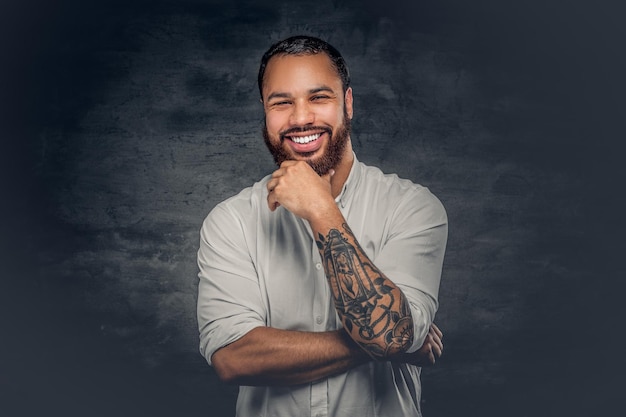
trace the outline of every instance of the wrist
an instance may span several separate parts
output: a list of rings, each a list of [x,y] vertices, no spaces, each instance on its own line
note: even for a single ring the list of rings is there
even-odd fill
[[[341,213],[334,199],[328,201],[315,207],[306,219],[310,224],[312,229],[325,234],[329,229],[345,222]]]

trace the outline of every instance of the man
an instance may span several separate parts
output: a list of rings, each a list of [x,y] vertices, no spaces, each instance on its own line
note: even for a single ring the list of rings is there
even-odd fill
[[[441,203],[425,188],[358,162],[352,150],[349,125],[353,115],[353,99],[348,70],[337,49],[317,38],[298,36],[274,44],[262,58],[258,79],[265,116],[264,139],[279,168],[271,175],[213,208],[201,229],[198,313],[201,352],[223,381],[240,385],[237,407],[237,416],[420,416],[420,365],[433,364],[442,353],[441,332],[433,323],[447,235],[447,218]]]

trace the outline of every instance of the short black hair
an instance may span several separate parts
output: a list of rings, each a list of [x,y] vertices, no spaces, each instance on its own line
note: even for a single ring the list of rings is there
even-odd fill
[[[261,99],[263,99],[262,89],[264,76],[267,64],[271,58],[277,55],[312,55],[324,53],[329,57],[341,80],[344,94],[350,86],[350,78],[349,71],[344,59],[338,50],[327,42],[315,37],[302,35],[287,38],[274,44],[266,51],[261,60],[258,76],[258,85]]]

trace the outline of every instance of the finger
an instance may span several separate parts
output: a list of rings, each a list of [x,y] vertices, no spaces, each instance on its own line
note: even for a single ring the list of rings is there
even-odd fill
[[[436,324],[434,323],[431,324],[431,329],[435,331],[435,332],[438,336],[438,337],[442,339],[443,338],[443,334]]]
[[[285,173],[285,169],[281,166],[282,167],[278,169],[273,172],[271,176],[272,179],[275,179],[279,177],[284,175]]]
[[[433,348],[437,352],[439,357],[443,351],[443,343],[441,339],[437,333],[432,329],[429,333],[430,336],[432,341],[431,344]]]
[[[435,331],[435,329],[431,328],[429,331],[428,335],[432,338],[432,340],[439,344],[441,344],[442,343],[440,334]]]
[[[274,189],[278,183],[278,179],[273,177],[267,182],[266,187],[268,191],[269,192],[271,193]],[[273,175],[276,173],[272,174]]]
[[[419,351],[421,356],[423,357],[424,362],[428,363],[432,363],[434,359],[434,354],[432,350],[432,347],[433,343],[430,335],[427,335],[422,346]]]
[[[280,205],[280,204],[277,200],[276,195],[273,191],[273,189],[270,189],[268,193],[267,200],[268,206],[270,210],[272,212],[276,210]]]
[[[279,207],[280,207],[280,203],[277,202],[273,203],[268,202],[269,209],[273,212],[274,211]]]
[[[431,354],[433,358],[440,357],[443,351],[443,345],[441,341],[434,331],[430,330],[425,339],[423,346],[424,352],[429,352],[429,358]]]
[[[436,358],[432,350],[431,350],[428,355],[427,358],[428,358],[428,362],[432,365],[434,365],[436,361]]]
[[[301,161],[298,161],[288,160],[283,162],[282,162],[278,169],[273,172],[272,174],[272,178],[277,178],[286,174],[289,168]],[[305,162],[303,163],[307,166],[309,165]]]
[[[442,356],[443,350],[443,344],[440,343],[442,342],[436,343],[436,340],[435,342],[431,344],[431,349],[432,351],[438,358]]]
[[[437,336],[441,338],[443,337],[443,333],[442,332],[435,323],[432,323],[430,327],[430,330],[437,334]]]

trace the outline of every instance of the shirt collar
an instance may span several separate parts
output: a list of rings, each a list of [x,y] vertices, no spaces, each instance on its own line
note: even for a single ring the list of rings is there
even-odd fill
[[[361,166],[357,158],[355,153],[353,151],[353,163],[349,175],[344,184],[340,193],[335,200],[344,209],[358,184],[360,179],[361,173]]]

